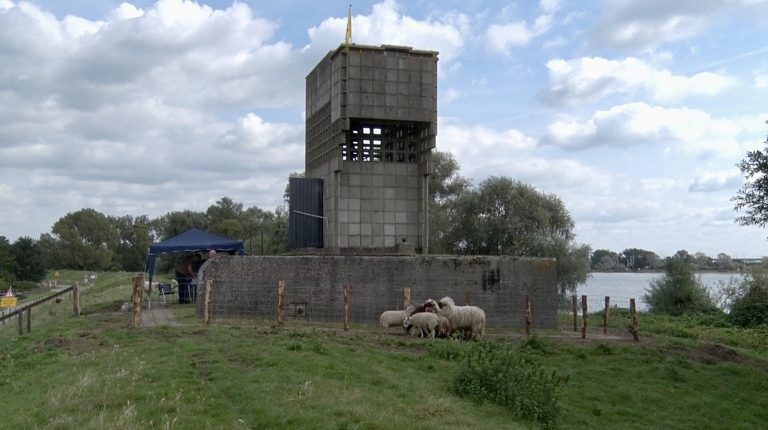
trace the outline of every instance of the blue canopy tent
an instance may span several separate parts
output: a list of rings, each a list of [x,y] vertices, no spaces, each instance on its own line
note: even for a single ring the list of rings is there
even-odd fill
[[[219,236],[194,228],[185,232],[154,244],[150,246],[146,263],[150,286],[152,281],[154,273],[156,260],[157,255],[169,253],[173,253],[196,252],[214,250],[217,252],[226,252],[230,254],[243,254],[244,250],[243,242]]]

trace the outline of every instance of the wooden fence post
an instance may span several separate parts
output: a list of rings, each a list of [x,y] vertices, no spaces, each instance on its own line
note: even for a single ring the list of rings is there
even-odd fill
[[[531,312],[531,305],[529,295],[525,294],[525,324],[526,336],[529,337],[530,335],[530,331],[532,319]]]
[[[76,281],[73,287],[73,310],[74,316],[80,316],[81,311],[80,302],[80,294],[79,283],[77,282]]]
[[[471,305],[471,297],[469,292],[465,292],[464,303],[464,305],[468,306]]]
[[[284,321],[284,296],[286,281],[282,280],[278,281],[277,306],[277,325],[279,328],[283,327]]]
[[[18,319],[19,335],[23,335],[23,312],[19,312],[18,315]]]
[[[583,339],[587,338],[586,337],[587,324],[588,316],[587,296],[583,295],[581,296],[582,306],[582,319],[581,338]]]
[[[573,324],[573,331],[575,332],[578,330],[577,325],[577,314],[578,316],[577,307],[577,296],[573,294],[572,299],[572,304]]]
[[[212,318],[212,300],[211,296],[212,288],[212,280],[206,280],[205,289],[205,325],[209,325]]]
[[[605,304],[603,316],[603,327],[604,335],[608,335],[608,326],[609,314],[610,298],[609,296],[605,296]]]
[[[132,294],[133,314],[132,326],[135,328],[141,327],[141,308],[143,296],[143,275],[144,274],[133,276],[133,290]]]
[[[404,287],[404,298],[403,309],[404,309],[411,305],[411,289],[410,287],[406,287],[405,289]]]
[[[345,284],[343,289],[344,307],[344,330],[347,331],[349,330],[349,315],[350,293],[350,284]]]
[[[635,299],[631,297],[630,302],[630,329],[633,336],[634,342],[638,342],[639,340],[637,328],[637,321],[636,308]]]

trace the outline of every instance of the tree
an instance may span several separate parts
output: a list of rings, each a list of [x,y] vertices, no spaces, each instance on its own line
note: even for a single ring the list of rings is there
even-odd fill
[[[445,243],[448,232],[452,223],[450,207],[470,186],[470,180],[459,175],[459,165],[451,153],[437,151],[432,154],[432,164],[433,168],[429,184],[429,193],[430,197],[429,208],[430,226],[429,249],[430,253],[435,254],[446,253]]]
[[[590,258],[590,263],[591,269],[596,270],[614,270],[619,266],[618,262],[619,258],[618,254],[612,251],[603,249],[598,249],[593,252]]]
[[[685,250],[678,250],[673,257],[679,260],[689,264],[693,262],[694,258],[692,255]]]
[[[146,258],[147,251],[152,242],[150,223],[149,217],[145,216],[134,217],[127,215],[122,217],[111,217],[109,218],[114,225],[118,234],[116,243],[112,245],[113,255],[112,267],[116,269],[131,271],[139,271],[143,270]]]
[[[735,220],[742,225],[756,225],[764,228],[768,222],[768,139],[765,150],[748,151],[746,158],[740,161],[736,166],[740,169],[746,180],[744,184],[731,199],[735,204],[736,211],[744,211],[744,215],[738,216]]]
[[[713,301],[706,288],[695,276],[691,264],[675,258],[668,258],[665,267],[665,274],[662,278],[651,281],[650,288],[644,298],[652,312],[662,313],[677,316],[688,313],[703,312],[708,312],[716,309]]]
[[[51,261],[58,267],[85,270],[107,270],[111,267],[114,246],[118,241],[118,231],[110,219],[104,215],[93,209],[82,209],[76,212],[70,213],[60,219],[53,225],[52,232],[58,243]]]
[[[694,255],[694,263],[696,268],[703,269],[710,268],[713,264],[712,258],[711,258],[706,254],[702,252],[696,252]]]
[[[731,257],[727,254],[723,253],[719,253],[717,256],[717,262],[716,262],[718,269],[723,270],[733,270],[735,267]]]
[[[243,205],[240,203],[235,203],[230,197],[223,197],[214,204],[209,207],[206,212],[206,216],[208,220],[208,225],[211,232],[223,236],[231,238],[238,238],[243,237],[244,230],[241,221],[244,221]]]
[[[654,252],[636,248],[632,248],[622,251],[620,258],[629,269],[634,270],[640,270],[656,266],[660,260],[659,256]]]
[[[21,237],[12,244],[11,251],[13,258],[13,263],[12,272],[17,280],[37,282],[44,279],[46,273],[42,253],[38,244],[34,239],[27,237]]]
[[[161,240],[178,235],[192,228],[197,228],[203,230],[208,230],[208,219],[205,213],[187,210],[183,211],[178,211],[170,212],[159,218],[153,221],[153,227],[158,233],[157,239]]]
[[[768,272],[764,263],[753,268],[745,277],[731,298],[730,309],[728,316],[729,320],[734,324],[743,327],[753,327],[761,325],[768,324]]]
[[[554,195],[539,192],[531,186],[505,177],[491,177],[480,184],[476,189],[462,192],[448,208],[452,227],[446,235],[446,247],[449,251],[461,254],[504,255],[557,258],[558,285],[562,293],[576,289],[577,285],[585,281],[589,273],[589,246],[574,244],[573,222],[561,200]]]
[[[10,243],[4,236],[0,236],[0,287],[4,287],[4,281],[11,281],[13,270],[13,263],[12,248]],[[0,294],[2,294],[3,290],[0,290]]]

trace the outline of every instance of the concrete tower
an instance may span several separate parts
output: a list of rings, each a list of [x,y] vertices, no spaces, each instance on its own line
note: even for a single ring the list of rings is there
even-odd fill
[[[331,252],[344,253],[372,253],[393,251],[405,245],[423,253],[427,253],[429,237],[428,184],[431,171],[431,151],[435,146],[437,111],[437,52],[415,50],[409,47],[383,45],[377,46],[343,45],[326,55],[306,78],[306,177],[322,179],[322,246]]]

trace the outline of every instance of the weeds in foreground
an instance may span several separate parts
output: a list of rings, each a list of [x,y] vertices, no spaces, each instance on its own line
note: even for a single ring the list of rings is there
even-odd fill
[[[473,346],[459,367],[453,381],[452,389],[454,393],[480,401],[488,400],[508,408],[517,417],[538,422],[546,429],[556,428],[559,412],[559,389],[567,383],[567,378],[559,376],[554,372],[547,372],[541,365],[540,358],[544,343],[537,341],[523,343],[516,347],[510,344],[478,343]]]

